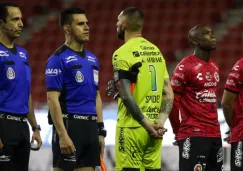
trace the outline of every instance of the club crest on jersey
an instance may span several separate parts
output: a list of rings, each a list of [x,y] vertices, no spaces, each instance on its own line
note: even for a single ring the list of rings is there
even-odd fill
[[[218,72],[215,72],[214,75],[216,81],[219,82],[219,76]]]
[[[211,81],[212,80],[212,76],[210,72],[206,72],[206,79],[207,81]]]
[[[75,80],[79,83],[83,82],[84,78],[83,74],[79,71],[77,71],[75,76]]]
[[[6,74],[7,78],[11,80],[15,78],[15,74],[14,70],[10,67],[8,67]]]
[[[202,170],[202,165],[200,164],[196,164],[194,167],[194,171],[202,171],[203,169]]]

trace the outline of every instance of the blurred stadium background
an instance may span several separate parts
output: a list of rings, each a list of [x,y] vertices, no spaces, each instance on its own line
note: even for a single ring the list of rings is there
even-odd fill
[[[38,120],[42,127],[42,136],[44,143],[43,148],[38,152],[31,152],[30,171],[47,171],[51,170],[51,127],[47,123],[47,111],[45,81],[45,64],[47,59],[58,47],[64,43],[64,36],[62,31],[58,24],[58,13],[63,9],[67,7],[79,7],[85,10],[89,21],[90,31],[90,42],[85,44],[85,48],[95,53],[99,60],[101,69],[100,74],[100,89],[102,98],[104,102],[104,111],[106,128],[108,128],[108,136],[106,139],[106,145],[105,160],[108,171],[114,171],[115,158],[114,157],[114,147],[116,115],[116,104],[106,96],[105,91],[108,80],[112,78],[112,68],[111,61],[112,53],[124,42],[117,40],[116,29],[116,23],[118,14],[126,7],[135,6],[143,10],[145,14],[145,23],[143,31],[143,36],[158,46],[162,52],[166,60],[168,69],[170,74],[181,59],[192,52],[187,41],[187,34],[190,28],[197,24],[207,24],[213,27],[218,41],[217,50],[212,54],[213,58],[219,65],[221,70],[220,77],[220,86],[218,90],[219,114],[219,118],[222,130],[222,135],[224,138],[224,132],[228,129],[223,118],[222,112],[220,108],[220,103],[227,75],[235,62],[243,56],[243,43],[242,39],[243,23],[242,16],[243,8],[242,4],[243,0],[43,0],[39,1],[31,0],[8,0],[20,4],[23,15],[23,19],[25,26],[24,32],[17,42],[28,50],[32,69],[32,94]],[[170,128],[170,123],[167,121],[168,132],[164,139],[162,171],[174,171],[178,170],[178,148],[171,145],[174,137]],[[225,163],[224,170],[229,171],[230,151],[229,145],[224,144]]]

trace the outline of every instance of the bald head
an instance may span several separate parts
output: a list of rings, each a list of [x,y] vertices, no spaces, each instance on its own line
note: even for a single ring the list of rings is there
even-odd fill
[[[195,48],[197,47],[208,51],[208,50],[212,50],[216,48],[216,39],[214,34],[212,30],[209,26],[202,24],[200,24],[195,26],[189,31],[188,36],[188,38],[191,45]]]
[[[122,11],[121,16],[122,18],[123,16],[127,24],[127,28],[125,28],[129,31],[133,31],[132,32],[136,31],[140,31],[142,29],[144,21],[144,15],[142,11],[138,8],[134,7],[130,7]]]
[[[189,31],[188,36],[189,41],[191,44],[194,38],[195,40],[201,31],[202,33],[203,28],[207,27],[209,26],[202,24],[200,24],[195,26]]]

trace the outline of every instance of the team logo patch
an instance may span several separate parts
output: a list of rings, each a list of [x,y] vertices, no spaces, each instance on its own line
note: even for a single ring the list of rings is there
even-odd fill
[[[79,83],[83,82],[84,78],[83,74],[79,71],[76,72],[75,80]]]
[[[10,67],[8,67],[7,72],[6,74],[7,78],[11,80],[15,78],[15,74],[14,70]]]
[[[194,167],[194,171],[202,171],[202,165],[200,164],[196,164]]]
[[[214,75],[216,81],[219,82],[219,76],[218,72],[215,72]]]

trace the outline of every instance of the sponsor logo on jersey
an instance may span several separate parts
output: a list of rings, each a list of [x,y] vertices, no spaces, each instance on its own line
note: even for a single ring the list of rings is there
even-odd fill
[[[69,56],[67,57],[66,58],[66,63],[70,63],[69,62],[78,60],[76,56]]]
[[[124,143],[125,143],[124,132],[124,128],[120,128],[119,138],[118,143],[119,144],[118,148],[120,152],[125,152],[125,148]]]
[[[117,60],[117,56],[119,55],[114,55],[113,58],[113,60]]]
[[[141,46],[139,47],[143,50],[154,50],[154,47],[150,46],[152,47],[148,46]]]
[[[51,76],[56,76],[61,73],[61,70],[59,69],[48,68],[47,70],[46,68],[45,74]]]
[[[181,86],[181,83],[177,80],[171,80],[171,85],[177,87]]]
[[[234,70],[238,71],[239,65],[236,65],[233,67],[233,71]]]
[[[210,87],[215,86],[213,87],[217,86],[217,82],[207,82],[203,85],[206,87]]]
[[[235,151],[235,161],[234,162],[236,167],[241,167],[242,165],[242,141],[239,141],[237,145],[237,149]]]
[[[189,159],[190,155],[189,153],[190,151],[191,143],[190,142],[190,138],[188,138],[184,141],[183,146],[182,157],[186,159]]]
[[[14,68],[8,67],[6,74],[7,78],[11,80],[15,78],[15,71],[12,69]]]
[[[63,160],[65,161],[72,162],[76,162],[76,155],[74,154],[75,155],[67,156],[67,154]]]
[[[89,61],[96,62],[96,59],[95,58],[91,56],[87,56],[88,60]]]
[[[183,70],[184,66],[185,65],[179,65],[178,68],[179,70]]]
[[[0,49],[0,56],[4,57],[5,56],[9,56],[8,52],[7,54],[8,51],[1,51]]]
[[[19,52],[19,56],[26,59],[27,58],[25,53],[21,52]]]
[[[134,57],[140,57],[140,55],[138,51],[133,51],[135,52],[132,52]]]
[[[3,162],[9,162],[10,160],[10,156],[2,155],[0,157],[0,161]]]
[[[235,78],[239,78],[239,74],[235,73],[231,73],[228,75]]]
[[[80,83],[83,82],[84,78],[83,74],[79,71],[77,71],[75,77],[76,82]]]
[[[226,82],[226,84],[231,86],[235,86],[235,84],[234,80],[228,79]]]
[[[202,64],[201,63],[197,63],[199,64],[193,68],[196,70],[199,70],[197,69],[201,68]]]
[[[221,147],[218,152],[217,155],[217,163],[219,163],[223,161],[223,148]]]
[[[182,73],[174,73],[173,75],[176,77],[178,77],[182,79],[184,78],[184,74]]]
[[[196,94],[196,99],[200,100],[198,101],[201,102],[207,102],[212,103],[216,102],[216,93],[211,90],[206,90],[198,92]]]
[[[200,80],[203,80],[202,73],[198,73],[197,77],[199,81]]]

